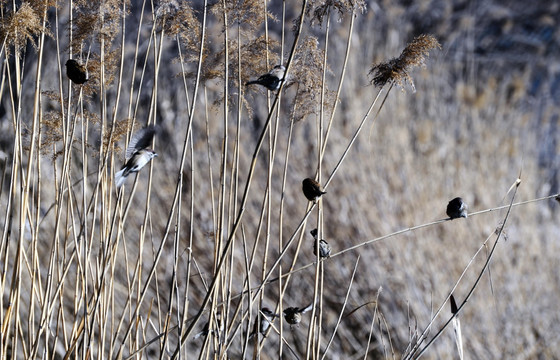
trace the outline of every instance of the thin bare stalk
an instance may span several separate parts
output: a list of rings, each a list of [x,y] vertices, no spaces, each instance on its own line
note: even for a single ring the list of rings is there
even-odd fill
[[[379,300],[379,298],[381,291],[381,287],[377,292],[376,296],[374,312],[371,323],[366,348],[364,352],[364,360],[367,360],[373,332],[374,326],[377,316]]]
[[[329,340],[328,341],[322,356],[321,359],[325,359],[328,352],[329,348],[333,341],[341,322],[348,300],[353,283],[354,278],[356,273],[360,258],[359,254],[356,260],[351,278],[347,288],[346,295],[341,308],[337,322]]]
[[[324,156],[333,122],[336,112],[337,107],[345,76],[349,57],[351,48],[354,24],[355,16],[355,10],[354,8],[350,17],[350,24],[348,32],[346,51],[341,72],[338,83],[337,93],[336,94],[335,99],[324,138],[323,145],[321,151],[319,162],[321,163]],[[329,15],[329,21],[330,19],[330,13]]]

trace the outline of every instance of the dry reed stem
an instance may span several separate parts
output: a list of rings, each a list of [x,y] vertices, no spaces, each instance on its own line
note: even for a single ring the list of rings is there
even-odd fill
[[[376,294],[374,312],[370,326],[367,343],[366,346],[364,353],[364,360],[367,360],[370,345],[375,323],[377,317],[379,302],[379,297],[382,290],[382,288],[379,288]]]
[[[320,162],[322,162],[326,149],[330,133],[336,112],[344,80],[345,76],[351,48],[351,41],[353,33],[355,16],[354,17],[354,11],[351,15],[351,18],[348,32],[348,36],[346,42],[346,50],[341,71],[340,76],[338,81],[338,85],[333,106],[324,138],[323,146],[321,150]]]
[[[351,277],[349,282],[344,300],[336,323],[331,335],[323,352],[321,359],[323,360],[326,358],[329,348],[333,341],[342,320],[343,314],[348,302],[348,300],[353,283],[356,273],[360,258],[360,255],[358,254]]]

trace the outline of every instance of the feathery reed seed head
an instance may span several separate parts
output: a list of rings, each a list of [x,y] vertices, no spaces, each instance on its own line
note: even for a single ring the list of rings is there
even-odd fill
[[[366,11],[366,2],[363,0],[322,0],[319,5],[313,0],[308,5],[306,11],[306,16],[309,17],[312,24],[317,23],[321,26],[326,15],[332,10],[336,10],[339,16],[339,20],[347,13],[353,12],[354,10],[358,10],[363,13]]]
[[[322,89],[324,50],[320,48],[318,39],[310,35],[300,43],[296,52],[284,89],[296,84],[295,102],[292,108],[292,116],[295,122],[301,121],[309,115],[319,113],[321,96]],[[323,104],[328,113],[336,101],[336,92],[326,89]],[[327,67],[326,71],[330,73],[331,69]]]
[[[370,69],[369,74],[373,76],[371,83],[377,87],[383,87],[387,82],[392,82],[403,88],[406,83],[409,83],[414,92],[415,90],[414,82],[409,72],[413,67],[424,66],[426,57],[429,55],[429,51],[435,48],[441,49],[441,46],[434,36],[430,35],[420,35],[412,40],[404,49],[398,58],[391,59],[387,62],[376,64]]]
[[[44,27],[43,29],[41,17],[35,9],[27,2],[23,2],[17,11],[14,12],[8,16],[1,20],[0,31],[0,35],[7,45],[10,45],[14,47],[16,53],[20,53],[25,47],[29,40],[35,49],[37,46],[34,41],[34,37],[39,35],[43,31],[50,36],[50,32]],[[5,47],[5,51],[9,52],[9,47]]]

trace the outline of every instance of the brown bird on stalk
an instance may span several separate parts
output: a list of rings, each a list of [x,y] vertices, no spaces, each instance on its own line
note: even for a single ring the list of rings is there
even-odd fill
[[[321,239],[319,243],[319,250],[320,258],[328,258],[330,257],[331,249],[330,245],[323,239]],[[311,234],[315,240],[313,244],[313,254],[317,257],[316,244],[318,232],[317,229],[314,229],[310,231]]]
[[[466,203],[460,197],[456,197],[449,202],[447,206],[446,213],[451,219],[461,218],[459,217],[467,218],[468,216],[467,211],[468,207]]]
[[[311,310],[313,305],[314,304],[311,304],[304,308],[292,307],[287,308],[283,311],[285,320],[290,324],[292,328],[294,327],[298,327],[300,322],[302,318],[302,314],[307,312]]]
[[[69,59],[66,63],[66,70],[68,78],[73,82],[80,85],[83,84],[89,80],[87,71],[86,67],[75,60]]]
[[[323,191],[323,190],[322,186],[316,181],[315,180],[310,178],[307,178],[303,180],[302,185],[302,189],[304,194],[309,201],[311,201],[316,202],[318,198],[322,196],[322,195],[327,193]]]
[[[246,85],[256,84],[261,85],[265,87],[270,91],[274,91],[279,89],[282,83],[284,76],[286,68],[282,65],[277,65],[269,72],[261,76],[256,80],[250,81],[245,84]]]

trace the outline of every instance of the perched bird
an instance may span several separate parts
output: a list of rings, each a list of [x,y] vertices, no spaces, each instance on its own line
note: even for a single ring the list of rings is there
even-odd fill
[[[266,74],[262,75],[256,80],[250,81],[245,84],[246,85],[256,84],[261,85],[265,87],[270,91],[274,91],[279,89],[283,80],[286,68],[282,65],[277,65],[271,70]]]
[[[120,171],[115,174],[115,179],[117,188],[123,185],[124,182],[129,174],[137,172],[148,163],[149,163],[152,158],[158,156],[152,149],[147,149],[151,142],[156,132],[156,128],[153,124],[138,131],[131,139],[125,155],[127,161]]]
[[[287,308],[283,311],[285,320],[291,325],[297,327],[301,321],[302,317],[302,314],[307,312],[312,309],[313,304],[311,304],[304,308],[292,307]]]
[[[249,336],[249,340],[250,339],[255,336],[259,332],[264,335],[265,335],[267,331],[275,317],[279,317],[279,315],[274,313],[267,307],[263,307],[260,312],[260,322],[258,318],[255,321],[252,332]]]
[[[66,69],[67,75],[70,80],[76,84],[83,84],[89,80],[87,71],[86,67],[75,60],[69,59],[66,63]]]
[[[224,330],[224,328],[221,317],[221,313],[218,313],[214,319],[216,325],[215,330],[210,331],[210,321],[206,322],[204,326],[202,331],[198,333],[193,336],[193,340],[195,340],[202,336],[206,337],[209,333],[218,335]]]
[[[327,194],[323,190],[322,186],[316,181],[315,180],[310,178],[307,178],[303,180],[302,185],[302,189],[304,194],[309,201],[317,202],[315,201],[324,194]]]
[[[323,239],[321,239],[319,243],[319,250],[320,258],[328,258],[330,257],[331,249],[330,245]],[[317,256],[316,245],[317,237],[317,233],[318,235],[317,229],[314,229],[310,231],[311,234],[315,240],[313,244],[313,253],[316,257]]]
[[[206,322],[204,326],[202,331],[194,335],[192,339],[195,340],[201,337],[202,336],[206,337],[207,336],[209,332],[209,328],[210,322]]]
[[[467,218],[468,215],[467,212],[468,207],[466,203],[459,197],[457,197],[450,201],[447,206],[446,214],[452,219],[463,217],[463,218]]]

